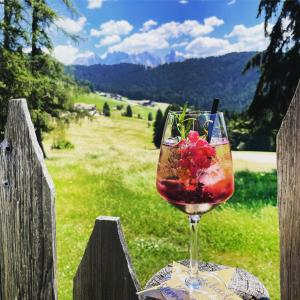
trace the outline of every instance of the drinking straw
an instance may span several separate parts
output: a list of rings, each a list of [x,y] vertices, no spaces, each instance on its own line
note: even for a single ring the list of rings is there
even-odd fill
[[[217,98],[216,97],[213,101],[212,109],[211,109],[209,125],[208,127],[207,142],[210,143],[212,136],[214,126],[216,115],[218,108],[220,100]]]

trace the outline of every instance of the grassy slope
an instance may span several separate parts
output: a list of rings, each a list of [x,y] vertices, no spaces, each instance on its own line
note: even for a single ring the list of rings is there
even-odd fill
[[[49,157],[47,164],[55,182],[57,194],[57,232],[59,295],[60,299],[71,299],[73,277],[87,243],[96,217],[100,215],[120,216],[131,255],[140,281],[143,285],[151,275],[169,262],[187,257],[188,226],[186,217],[160,198],[155,188],[155,176],[158,151],[153,149],[151,142],[152,131],[145,120],[131,119],[120,117],[120,111],[115,111],[111,118],[100,117],[91,122],[86,120],[79,124],[73,124],[68,131],[68,137],[75,145],[75,149],[70,151],[49,151],[50,137],[47,144]],[[258,276],[267,287],[271,295],[271,299],[279,299],[279,282],[278,229],[277,210],[275,206],[276,180],[275,174],[241,172],[236,174],[236,193],[226,206],[216,209],[202,218],[200,229],[200,253],[203,260],[244,268]],[[85,97],[84,102],[94,102],[90,97]]]

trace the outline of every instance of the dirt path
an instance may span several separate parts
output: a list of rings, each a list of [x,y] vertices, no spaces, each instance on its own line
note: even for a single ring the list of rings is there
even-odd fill
[[[270,171],[276,169],[276,153],[274,152],[270,152],[248,151],[234,151],[232,152],[233,158],[233,162],[235,171],[236,170],[242,170],[247,169],[253,171],[261,172]]]

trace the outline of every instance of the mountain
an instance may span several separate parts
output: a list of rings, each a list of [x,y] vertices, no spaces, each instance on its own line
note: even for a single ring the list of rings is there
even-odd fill
[[[79,65],[90,66],[96,64],[113,65],[117,64],[124,63],[138,64],[150,67],[154,67],[159,65],[163,63],[160,57],[151,54],[147,52],[136,54],[128,54],[124,52],[115,52],[111,53],[108,53],[104,58],[100,58],[99,56],[93,53],[89,55],[85,55],[79,56],[74,60],[73,65]]]
[[[150,99],[150,100],[182,104],[187,101],[196,107],[205,110],[210,110],[211,100],[216,97],[222,99],[221,108],[223,109],[239,111],[244,110],[251,102],[254,94],[259,75],[258,70],[252,70],[243,75],[242,71],[246,63],[255,53],[253,52],[242,52],[240,53],[231,53],[223,56],[193,59],[189,59],[182,62],[178,62],[160,65],[154,68],[144,67],[146,66],[125,63],[113,65],[72,66],[67,68],[67,72],[72,72],[77,80],[87,80],[91,82],[96,90],[121,94],[132,99]]]
[[[185,57],[181,54],[173,49],[165,56],[164,62],[166,63],[181,62],[185,60]]]
[[[137,54],[130,54],[123,52],[116,52],[108,53],[104,58],[100,58],[97,54],[92,53],[88,55],[83,55],[79,56],[74,60],[73,65],[81,65],[88,66],[96,64],[113,65],[123,63],[140,64],[149,67],[155,67],[164,63],[180,62],[184,60],[184,56],[179,53],[173,49],[162,59],[158,56],[148,53],[150,52],[145,52]]]
[[[137,54],[128,54],[124,52],[114,52],[112,53],[108,53],[106,57],[102,59],[102,64],[111,65],[117,64],[124,63],[138,64],[146,66],[153,67],[160,65],[162,62],[160,58],[147,52],[145,52]]]
[[[89,54],[91,55],[82,55],[77,57],[73,63],[73,64],[78,65],[83,65],[88,66],[96,64],[98,64],[102,63],[102,62],[101,58],[97,55],[93,53]]]

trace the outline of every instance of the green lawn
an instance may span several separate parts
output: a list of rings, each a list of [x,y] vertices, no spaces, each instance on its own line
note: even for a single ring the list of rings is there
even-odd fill
[[[96,217],[102,215],[120,216],[128,245],[138,277],[142,285],[158,270],[170,262],[188,257],[188,224],[186,216],[161,199],[155,188],[155,177],[158,152],[151,143],[152,129],[147,127],[147,121],[133,118],[120,117],[120,111],[114,111],[111,118],[101,116],[91,121],[86,120],[71,125],[68,131],[68,138],[76,147],[72,150],[64,151],[50,150],[51,137],[45,142],[49,157],[47,164],[56,186],[58,276],[59,280],[59,299],[72,299],[72,280],[92,230]],[[200,255],[203,260],[244,268],[259,277],[269,290],[271,299],[279,299],[279,268],[278,223],[276,203],[276,174],[272,172],[266,173],[239,171],[236,175],[236,191],[234,197],[225,205],[204,216],[200,225]],[[103,99],[92,95],[82,98],[77,102],[98,103],[102,108]],[[144,109],[145,116],[149,109]]]

